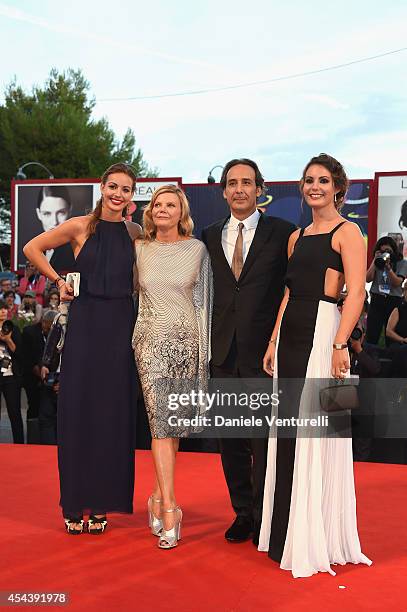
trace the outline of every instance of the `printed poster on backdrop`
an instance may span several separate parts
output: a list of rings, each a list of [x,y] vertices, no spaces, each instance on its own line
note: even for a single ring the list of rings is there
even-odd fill
[[[407,173],[397,175],[383,176],[377,173],[378,187],[377,235],[378,238],[391,234],[399,241],[403,241],[403,253],[405,260],[407,257]]]

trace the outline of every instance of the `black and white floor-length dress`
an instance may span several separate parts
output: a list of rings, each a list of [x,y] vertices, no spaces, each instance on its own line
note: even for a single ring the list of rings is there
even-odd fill
[[[330,564],[362,563],[371,564],[370,560],[362,553],[357,530],[356,505],[353,470],[352,443],[351,438],[285,437],[270,435],[269,441],[262,521],[259,544],[259,551],[268,551],[269,557],[279,562],[282,569],[291,570],[294,577],[307,577],[321,570],[335,575]],[[331,243],[333,234],[345,222],[341,222],[329,233],[304,236],[304,229],[300,234],[288,263],[286,281],[290,291],[290,297],[282,319],[276,351],[275,384],[286,379],[326,379],[331,377],[332,345],[339,325],[340,315],[336,305],[336,299],[325,295],[325,276],[328,269],[344,272],[340,254],[333,249]],[[309,401],[318,401],[318,394],[311,399],[305,384],[290,415],[302,416],[309,411]]]

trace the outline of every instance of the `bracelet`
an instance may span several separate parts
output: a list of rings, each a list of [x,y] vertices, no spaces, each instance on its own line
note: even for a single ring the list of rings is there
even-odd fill
[[[62,281],[65,285],[65,282],[63,278],[59,276],[54,280],[54,285],[55,283],[57,287],[59,290],[59,281]]]
[[[269,341],[269,344],[276,343],[276,339],[271,338]]]
[[[338,350],[346,349],[348,345],[347,344],[347,343],[342,344],[334,343],[333,345],[333,349]]]

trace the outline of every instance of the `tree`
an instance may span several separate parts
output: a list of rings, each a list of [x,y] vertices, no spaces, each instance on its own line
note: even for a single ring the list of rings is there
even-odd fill
[[[55,178],[87,178],[100,176],[109,165],[118,162],[126,162],[134,167],[138,176],[149,177],[157,176],[157,171],[148,167],[140,150],[136,148],[136,142],[134,132],[129,128],[120,143],[105,118],[97,120],[91,119],[96,100],[89,95],[89,85],[80,70],[70,69],[62,73],[53,68],[44,87],[34,87],[31,94],[25,93],[15,80],[6,88],[4,105],[0,105],[0,242],[9,241],[10,231],[10,183],[18,168],[27,161],[39,161],[51,170]],[[29,170],[30,178],[44,178],[44,171],[32,165]]]

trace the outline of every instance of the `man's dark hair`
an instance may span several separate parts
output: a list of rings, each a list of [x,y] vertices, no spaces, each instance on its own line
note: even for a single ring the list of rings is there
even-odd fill
[[[8,309],[8,307],[6,303],[3,299],[0,299],[0,310],[3,309]]]
[[[238,159],[234,159],[226,163],[223,169],[222,175],[220,180],[220,184],[223,190],[226,188],[227,180],[227,175],[230,169],[236,165],[242,164],[250,166],[254,170],[255,174],[255,180],[256,186],[261,188],[262,192],[264,192],[264,179],[257,165],[254,161],[247,158],[242,158]]]
[[[12,290],[8,290],[5,292],[4,293],[3,297],[4,299],[10,296],[11,294],[15,299],[15,292]]]

